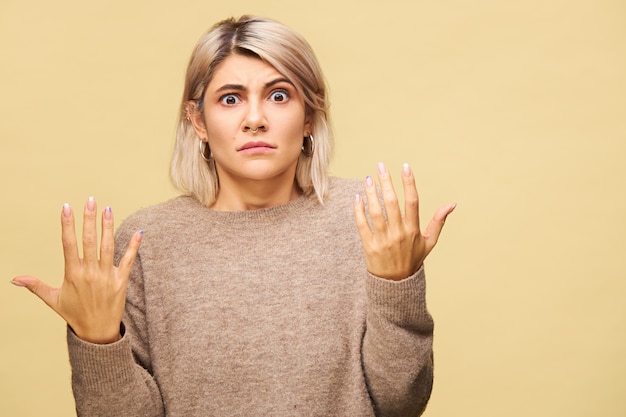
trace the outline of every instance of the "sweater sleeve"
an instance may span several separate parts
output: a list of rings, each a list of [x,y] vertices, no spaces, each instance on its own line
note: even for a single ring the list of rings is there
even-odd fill
[[[110,417],[142,416],[153,417],[164,417],[165,413],[161,394],[151,371],[146,339],[142,337],[138,323],[146,319],[143,315],[142,271],[140,255],[134,262],[127,292],[127,302],[122,325],[123,333],[121,340],[111,344],[101,345],[89,343],[79,339],[69,327],[67,336],[69,355],[72,372],[72,387],[75,399],[77,415],[93,417],[103,416]],[[121,257],[134,230],[127,224],[122,224],[116,235],[116,264]]]
[[[107,345],[92,344],[81,340],[68,327],[67,336],[72,372],[72,384],[76,405],[77,416],[104,417],[147,416],[165,416],[159,391],[151,375],[143,368],[134,361],[129,339],[126,334],[119,342]]]
[[[432,388],[433,376],[433,354],[432,349],[433,321],[426,308],[425,297],[425,276],[423,266],[417,273],[401,281],[389,281],[367,274],[367,310],[366,329],[363,342],[363,365],[368,388],[378,416],[384,417],[399,416],[419,416],[424,410],[429,399]]]

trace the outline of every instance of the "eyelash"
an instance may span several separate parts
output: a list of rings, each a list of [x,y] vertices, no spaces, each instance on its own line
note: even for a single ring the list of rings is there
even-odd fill
[[[290,99],[290,95],[288,91],[284,89],[278,89],[271,92],[269,96],[270,100],[275,101],[273,102],[283,103]],[[229,105],[233,105],[238,104],[241,100],[238,94],[232,93],[228,93],[221,96],[219,100],[222,104]],[[284,95],[284,99],[281,101],[276,101],[272,99],[275,94],[280,94]],[[237,99],[236,103],[231,103],[233,104],[226,103],[226,99],[232,98],[230,97]]]
[[[230,93],[222,95],[219,99],[220,103],[227,105],[232,105],[237,104],[241,101],[240,97],[236,94]],[[226,103],[226,100],[231,97],[235,98],[237,101],[237,102],[232,104]]]
[[[280,101],[280,103],[282,103],[288,100],[289,100],[290,96],[289,92],[286,90],[282,89],[278,89],[273,91],[272,92],[270,95],[270,100],[276,94],[278,93],[284,95],[284,100]]]

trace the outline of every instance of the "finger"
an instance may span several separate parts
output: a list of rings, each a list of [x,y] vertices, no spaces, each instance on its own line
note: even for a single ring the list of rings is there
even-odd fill
[[[436,212],[423,234],[425,240],[427,253],[429,253],[436,244],[441,233],[443,227],[448,216],[456,207],[456,202],[442,207]]]
[[[370,239],[369,238],[371,234],[371,230],[369,226],[365,212],[365,206],[363,200],[358,193],[355,197],[354,206],[354,210],[356,223],[359,234],[362,240]]]
[[[127,279],[130,273],[130,271],[138,252],[144,232],[143,231],[139,231],[134,233],[123,256],[120,260],[119,264],[118,269],[121,274],[121,276]]]
[[[404,163],[402,169],[402,179],[405,202],[405,212],[404,221],[406,226],[409,230],[418,231],[420,230],[419,215],[419,198],[415,182],[414,175],[408,163]]]
[[[49,286],[33,276],[20,276],[14,278],[11,282],[15,285],[21,287],[25,287],[29,290],[55,311],[59,313],[57,306],[58,296],[60,290]]]
[[[100,248],[100,267],[109,269],[113,266],[114,250],[114,228],[113,215],[111,207],[107,206],[102,213],[102,234]]]
[[[365,189],[368,205],[368,210],[374,233],[386,230],[387,226],[379,199],[378,193],[374,181],[371,176],[366,176]]]
[[[387,223],[392,230],[401,230],[403,225],[402,220],[402,214],[399,207],[397,195],[394,188],[391,176],[383,163],[379,161],[378,166],[378,175],[380,183],[382,197],[384,204],[387,217]]]
[[[63,205],[61,216],[62,235],[61,237],[65,264],[66,276],[67,276],[77,269],[80,265],[78,249],[75,231],[75,225],[73,211],[67,203]]]
[[[88,265],[95,266],[97,259],[97,237],[96,214],[96,204],[93,197],[90,196],[84,208],[83,239],[83,256],[85,264]]]

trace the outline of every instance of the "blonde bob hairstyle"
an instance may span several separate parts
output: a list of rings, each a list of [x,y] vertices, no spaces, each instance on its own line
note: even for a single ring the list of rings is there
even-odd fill
[[[205,160],[200,151],[200,141],[189,118],[189,111],[202,111],[204,94],[207,87],[220,63],[229,56],[238,54],[257,58],[269,64],[290,81],[304,98],[306,115],[311,122],[311,133],[314,138],[314,150],[312,155],[300,154],[296,171],[296,184],[305,195],[314,192],[322,204],[328,188],[328,168],[332,152],[333,137],[328,110],[327,93],[322,71],[311,47],[303,37],[284,25],[274,20],[252,16],[243,16],[238,19],[231,18],[219,22],[201,37],[192,54],[187,69],[174,149],[171,162],[170,177],[175,187],[183,194],[192,195],[208,207],[214,204],[219,188],[219,182],[214,159]]]

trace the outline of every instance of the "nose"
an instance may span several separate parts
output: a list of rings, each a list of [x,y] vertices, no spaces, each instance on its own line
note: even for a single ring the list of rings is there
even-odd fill
[[[263,100],[255,98],[250,98],[248,104],[244,122],[243,125],[243,130],[253,133],[256,133],[260,130],[267,130],[267,120],[265,114],[265,110],[263,104]]]

